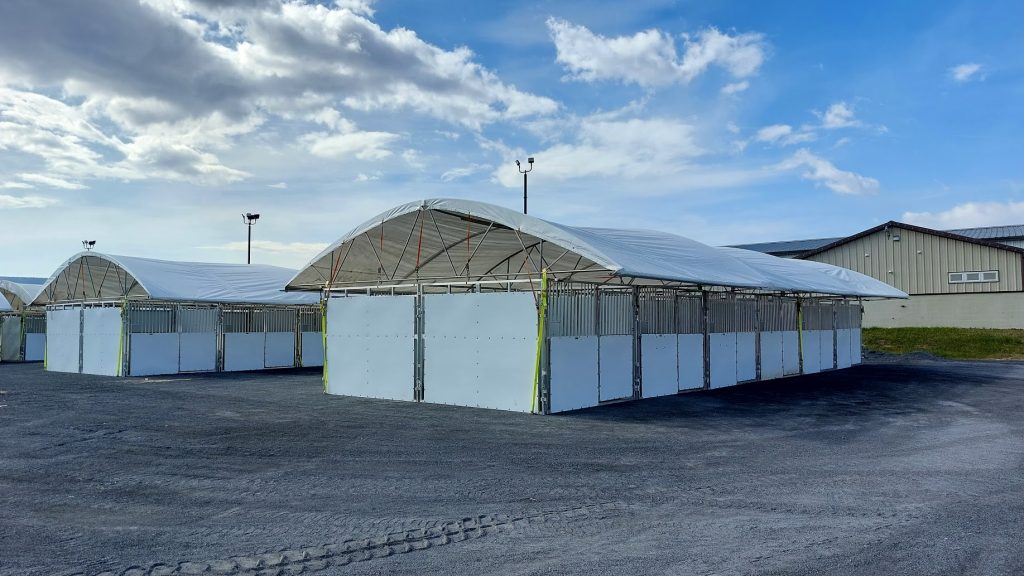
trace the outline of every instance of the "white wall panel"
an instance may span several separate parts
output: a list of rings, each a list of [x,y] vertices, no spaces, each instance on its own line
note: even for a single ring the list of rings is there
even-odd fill
[[[46,335],[43,333],[27,333],[25,345],[26,346],[25,361],[30,362],[36,362],[44,360],[46,341]]]
[[[685,390],[702,389],[704,385],[704,334],[682,334],[677,337],[678,347],[679,374],[678,379],[680,391]]]
[[[130,334],[129,376],[141,376],[165,374],[176,374],[179,370],[179,333],[168,333],[146,334]]]
[[[862,328],[855,328],[851,330],[851,359],[853,364],[858,364],[862,363]]]
[[[852,365],[851,350],[851,339],[852,337],[850,329],[838,329],[836,336],[837,340],[836,349],[838,364],[837,368],[847,368]]]
[[[216,370],[217,352],[217,338],[216,333],[192,332],[182,332],[179,338],[179,372],[211,372]]]
[[[321,332],[301,332],[301,362],[303,367],[307,367],[322,366],[324,357],[323,344],[323,337]]]
[[[550,395],[551,413],[596,406],[599,402],[598,347],[598,336],[581,336],[579,337],[552,337],[550,343]]]
[[[224,333],[224,371],[232,371],[263,370],[264,366],[265,333],[261,332],[251,333]]]
[[[678,347],[676,334],[643,334],[641,338],[641,355],[642,395],[645,398],[676,394],[679,390],[678,357]]]
[[[737,342],[736,333],[711,333],[710,338],[710,388],[717,388],[735,385],[737,381]]]
[[[294,367],[296,354],[295,345],[295,332],[270,332],[266,334],[265,354],[264,367],[270,368]]]
[[[835,368],[835,334],[832,329],[819,331],[820,345],[819,351],[821,356],[820,363],[821,370],[830,370]]]
[[[414,326],[415,296],[356,296],[329,299],[327,303],[327,359],[328,393],[345,395],[410,401],[414,399]]]
[[[787,376],[800,374],[800,354],[799,333],[795,331],[787,331],[783,333],[783,373]]]
[[[601,401],[614,400],[633,397],[633,336],[627,335],[599,336],[599,378],[600,382],[599,397]]]
[[[424,347],[425,365],[424,400],[428,402],[527,412],[532,410],[537,347],[537,310],[532,293],[526,292],[428,295],[424,297]]]
[[[115,376],[120,372],[118,362],[120,358],[122,319],[120,307],[106,307],[102,308],[85,308],[84,313],[82,348],[82,372],[88,374]]]
[[[47,348],[46,356],[47,370],[58,372],[67,372],[78,373],[80,356],[80,331],[81,309],[75,309],[53,310],[47,311],[47,338],[46,342]]]
[[[736,337],[737,341],[736,378],[738,382],[751,381],[757,379],[757,363],[756,342],[757,334],[752,332],[739,332]]]
[[[818,331],[814,330],[803,330],[803,374],[809,374],[818,373],[821,369],[821,338]]]
[[[760,337],[761,379],[766,380],[780,378],[785,375],[784,366],[784,343],[783,332],[774,331],[772,332],[761,332]]]

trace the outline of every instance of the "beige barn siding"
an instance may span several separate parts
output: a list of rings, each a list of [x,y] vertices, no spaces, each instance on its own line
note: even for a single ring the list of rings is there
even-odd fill
[[[893,242],[884,229],[813,256],[809,259],[852,269],[888,283],[910,294],[936,294],[1022,291],[1021,254],[1001,249],[925,233],[894,227],[888,233],[900,233],[900,241]],[[948,283],[948,272],[999,270],[999,282],[952,284]]]

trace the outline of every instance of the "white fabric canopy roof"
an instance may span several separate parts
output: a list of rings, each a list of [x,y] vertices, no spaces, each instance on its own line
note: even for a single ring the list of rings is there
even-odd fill
[[[785,260],[756,252],[711,247],[684,237],[656,231],[574,227],[551,222],[498,206],[474,201],[450,199],[430,199],[405,204],[384,212],[352,230],[315,257],[287,284],[290,290],[317,290],[328,287],[407,283],[432,279],[464,279],[468,281],[521,277],[546,267],[556,279],[594,282],[627,281],[639,284],[673,283],[862,297],[907,297],[904,293],[882,282],[832,266]]]
[[[95,252],[80,252],[62,264],[46,283],[35,300],[35,304],[90,300],[108,300],[125,298],[146,298],[165,301],[276,304],[307,304],[319,302],[317,294],[299,294],[282,292],[283,286],[296,271],[289,269],[264,265],[180,262],[103,254]]]
[[[40,278],[22,278],[0,278],[0,311],[9,310],[19,310],[33,301],[38,295],[46,279]]]

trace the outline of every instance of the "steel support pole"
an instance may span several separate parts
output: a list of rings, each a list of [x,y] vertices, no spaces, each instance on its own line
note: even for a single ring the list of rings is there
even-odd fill
[[[524,214],[527,214],[528,207],[527,202],[527,186],[528,174],[524,172],[524,199],[523,197]]]

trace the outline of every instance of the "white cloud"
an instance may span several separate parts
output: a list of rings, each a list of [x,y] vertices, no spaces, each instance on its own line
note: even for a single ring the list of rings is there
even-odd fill
[[[815,140],[817,136],[812,127],[806,126],[801,126],[798,130],[787,124],[776,124],[763,127],[755,134],[754,140],[764,143],[771,144],[777,144],[786,146]]]
[[[451,169],[445,172],[441,176],[441,180],[444,182],[448,182],[467,177],[472,175],[492,168],[491,166],[483,164],[478,164],[474,163],[463,167]]]
[[[50,198],[38,196],[13,196],[0,194],[0,209],[15,209],[38,208],[44,208],[56,204],[57,200]]]
[[[357,174],[353,181],[362,183],[363,182],[368,182],[380,180],[381,175],[380,171],[372,174],[360,173]]]
[[[336,159],[350,156],[362,160],[380,160],[390,156],[394,153],[387,147],[400,138],[399,135],[386,132],[357,132],[334,134],[321,132],[308,134],[299,139],[305,145],[311,153],[319,157]]]
[[[279,182],[275,183],[266,185],[270,188],[279,189],[283,190],[288,188],[288,184],[285,182]]]
[[[946,229],[1017,224],[1024,222],[1024,202],[1006,201],[1008,202],[969,202],[955,206],[947,210],[939,212],[905,212],[902,216],[903,221],[909,223],[937,229]]]
[[[731,83],[727,84],[721,88],[720,92],[724,95],[731,95],[739,93],[744,91],[748,89],[750,85],[748,81],[744,80],[739,82]]]
[[[0,189],[31,189],[35,187],[30,184],[23,182],[7,181],[9,182],[0,182]]]
[[[979,63],[966,63],[951,67],[947,72],[950,78],[954,81],[960,83],[965,83],[974,80],[983,80],[985,75],[979,74],[983,68]]]
[[[793,131],[791,126],[783,124],[776,124],[760,128],[755,137],[758,141],[765,142],[774,142],[782,138],[790,135]]]
[[[832,104],[824,113],[820,114],[822,122],[822,127],[828,129],[833,129],[863,126],[862,122],[856,119],[853,108],[843,101]]]
[[[631,36],[606,37],[593,33],[586,27],[553,17],[546,22],[557,51],[556,61],[564,66],[571,79],[589,82],[605,80],[615,80],[649,87],[689,82],[714,65],[720,67],[737,79],[743,79],[756,73],[766,57],[763,35],[757,33],[725,34],[714,28],[708,28],[693,35],[683,35],[682,40],[683,53],[680,57],[674,36],[660,30],[652,29],[639,32]],[[741,82],[732,85],[731,91],[736,92],[746,88]]]
[[[538,170],[543,169],[544,177],[559,180],[596,176],[620,176],[631,178],[676,172],[685,166],[687,161],[704,153],[703,148],[696,143],[696,126],[671,118],[611,120],[589,117],[570,127],[570,140],[560,142],[546,149],[537,152]],[[511,187],[521,184],[521,177],[513,171],[499,167],[494,175],[503,185]],[[511,165],[513,158],[524,155],[517,151],[506,154],[506,165]]]
[[[559,105],[554,100],[519,90],[476,62],[474,53],[463,47],[447,50],[424,41],[408,28],[384,29],[373,20],[372,0],[342,0],[329,5],[310,2],[179,0],[147,0],[143,2],[76,2],[63,7],[41,3],[0,3],[0,150],[41,159],[47,174],[65,181],[165,179],[207,185],[225,184],[249,177],[249,173],[221,158],[245,158],[231,153],[243,138],[270,124],[282,134],[309,133],[309,121],[326,126],[330,131],[308,141],[315,154],[333,158],[351,153],[363,160],[390,156],[388,131],[374,130],[357,134],[340,110],[416,114],[477,130],[490,123],[557,112]],[[101,22],[103,30],[85,25],[81,22]]]
[[[17,177],[26,182],[45,187],[56,188],[71,190],[85,189],[87,187],[77,182],[72,182],[56,177],[42,174],[22,173]]]
[[[252,248],[254,252],[263,252],[275,254],[283,254],[303,256],[311,258],[327,247],[327,243],[283,242],[268,240],[252,240]],[[249,249],[246,240],[237,242],[230,242],[216,246],[203,246],[202,249],[223,250],[233,252],[245,252]]]
[[[827,160],[812,154],[808,149],[800,149],[789,158],[777,165],[778,169],[783,170],[804,169],[801,175],[802,178],[823,185],[837,193],[847,195],[861,195],[875,193],[879,188],[879,182],[875,179],[840,169]]]

